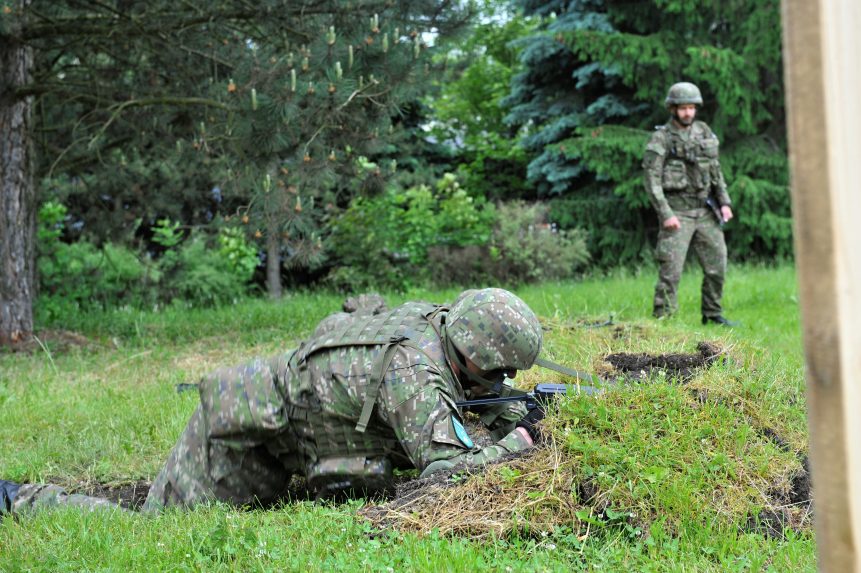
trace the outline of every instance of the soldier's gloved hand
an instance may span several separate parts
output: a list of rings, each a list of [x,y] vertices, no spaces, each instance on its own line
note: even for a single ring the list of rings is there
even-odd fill
[[[539,442],[541,438],[541,434],[537,426],[538,422],[544,419],[545,415],[545,411],[539,405],[531,410],[519,421],[515,425],[516,427],[525,429],[534,442]]]

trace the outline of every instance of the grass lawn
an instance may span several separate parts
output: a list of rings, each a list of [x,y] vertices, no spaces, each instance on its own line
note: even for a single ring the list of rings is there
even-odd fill
[[[726,314],[743,325],[731,330],[699,323],[699,275],[691,270],[683,276],[678,317],[658,322],[650,318],[654,272],[617,273],[580,282],[524,287],[516,291],[540,316],[546,328],[544,356],[577,369],[615,375],[603,358],[612,353],[695,354],[698,341],[710,341],[724,349],[725,357],[683,383],[661,374],[612,385],[600,397],[564,397],[548,418],[549,446],[509,465],[495,466],[446,490],[453,515],[421,508],[394,526],[383,530],[360,515],[364,501],[335,506],[296,501],[274,509],[242,511],[218,505],[151,516],[121,512],[84,513],[67,508],[0,522],[0,571],[186,571],[352,571],[581,570],[626,571],[814,571],[815,549],[808,510],[789,498],[808,448],[803,387],[802,353],[794,267],[731,267],[725,299]],[[129,310],[66,317],[61,324],[46,325],[44,348],[32,354],[0,354],[0,478],[55,483],[76,491],[152,480],[197,404],[195,392],[176,394],[175,385],[254,355],[269,355],[294,345],[343,300],[339,295],[298,293],[276,303],[254,299],[216,310],[163,309],[156,312]],[[452,300],[457,290],[385,295],[391,307],[406,299]],[[565,381],[555,373],[534,369],[518,377],[519,385]],[[75,331],[90,342],[62,349],[50,329]],[[467,499],[503,525],[465,521]],[[763,525],[771,515],[783,516],[766,536]]]

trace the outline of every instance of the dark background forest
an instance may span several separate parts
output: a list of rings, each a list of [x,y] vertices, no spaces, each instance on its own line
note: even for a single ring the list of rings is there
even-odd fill
[[[584,272],[650,265],[658,223],[644,190],[640,162],[647,137],[668,118],[662,102],[671,83],[683,80],[698,84],[706,100],[698,114],[720,137],[722,166],[737,217],[726,229],[732,261],[784,259],[793,256],[778,0],[579,0],[490,2],[322,0],[206,3],[16,0],[0,12],[0,270],[0,339],[14,341],[39,323],[60,320],[64,314],[95,307],[224,304],[255,292],[280,297],[284,288],[322,287],[350,292],[373,288],[402,290],[422,284],[507,284],[570,278]]]

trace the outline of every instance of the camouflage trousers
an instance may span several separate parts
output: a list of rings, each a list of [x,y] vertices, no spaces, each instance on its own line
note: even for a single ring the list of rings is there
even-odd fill
[[[273,432],[270,436],[256,435],[236,436],[228,441],[210,436],[208,420],[199,406],[151,487],[141,511],[153,512],[169,506],[190,506],[207,501],[218,500],[241,506],[255,503],[268,504],[286,496],[292,476],[296,473],[304,474],[304,467],[295,452],[295,440],[284,432]],[[107,499],[78,494],[69,494],[60,486],[41,484],[23,484],[13,502],[12,513],[19,514],[50,507],[70,506],[93,510],[120,508]]]
[[[703,316],[710,317],[722,315],[721,301],[727,262],[727,254],[723,232],[713,214],[707,208],[675,213],[681,224],[680,230],[669,230],[662,227],[659,233],[656,250],[656,257],[659,264],[659,275],[655,290],[653,309],[654,316],[659,317],[673,314],[677,309],[677,291],[688,250],[692,248],[704,272],[701,292],[702,296],[701,309]]]
[[[106,499],[79,494],[68,494],[61,486],[41,484],[22,484],[13,502],[11,510],[13,514],[22,514],[37,510],[54,507],[63,506],[75,507],[92,510],[109,509],[121,509],[117,505]]]
[[[189,506],[210,500],[218,500],[240,505],[256,503],[266,504],[285,497],[293,474],[305,475],[307,461],[299,453],[298,440],[286,417],[286,405],[264,361],[256,359],[240,366],[219,370],[202,380],[201,406],[197,408],[150,489],[142,511],[156,511],[169,506]],[[12,513],[19,514],[46,507],[69,506],[92,509],[120,509],[117,505],[105,499],[79,494],[70,494],[59,486],[42,484],[23,484],[13,502]],[[355,316],[345,313],[335,313],[320,323],[315,333],[327,332]],[[379,307],[381,299],[368,298]],[[359,303],[368,301],[359,297]]]

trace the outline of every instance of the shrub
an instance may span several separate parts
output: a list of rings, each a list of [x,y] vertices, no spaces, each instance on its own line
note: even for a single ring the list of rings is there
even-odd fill
[[[162,288],[162,296],[173,301],[181,301],[193,305],[214,305],[232,302],[246,294],[248,277],[247,272],[234,266],[232,262],[218,251],[208,247],[205,239],[201,235],[192,234],[191,238],[183,244],[176,257],[175,266],[165,273]]]
[[[490,243],[482,246],[456,247],[446,246],[433,248],[430,253],[429,270],[435,282],[439,284],[474,284],[490,282],[497,284],[515,284],[569,278],[589,260],[584,233],[578,230],[564,231],[547,222],[548,207],[542,203],[529,204],[522,200],[499,204],[497,208],[497,223],[493,230]]]
[[[439,247],[459,247],[484,244],[489,240],[494,217],[493,206],[473,199],[458,183],[455,175],[445,174],[433,189],[424,184],[401,191],[390,189],[375,198],[357,198],[334,223],[329,241],[329,248],[340,265],[330,273],[328,280],[337,287],[347,290],[375,287],[400,290],[429,278],[427,266],[429,251]]]
[[[207,305],[231,302],[247,293],[248,285],[257,263],[257,251],[246,242],[242,235],[228,230],[220,233],[218,250],[209,248],[203,235],[194,232],[187,238],[179,229],[179,225],[168,220],[160,220],[153,229],[153,241],[165,249],[157,260],[152,260],[148,254],[139,254],[125,246],[109,242],[100,247],[86,240],[69,243],[61,241],[67,212],[64,206],[55,202],[46,202],[39,211],[38,242],[39,297],[36,304],[41,319],[50,322],[69,312],[96,307],[142,306],[162,302],[182,301],[194,305]]]
[[[590,261],[584,233],[576,229],[564,231],[547,222],[548,207],[541,203],[528,204],[522,200],[502,204],[499,208],[498,226],[494,229],[491,250],[491,258],[495,262],[493,274],[497,280],[507,283],[517,283],[559,279],[571,277],[577,269]]]

